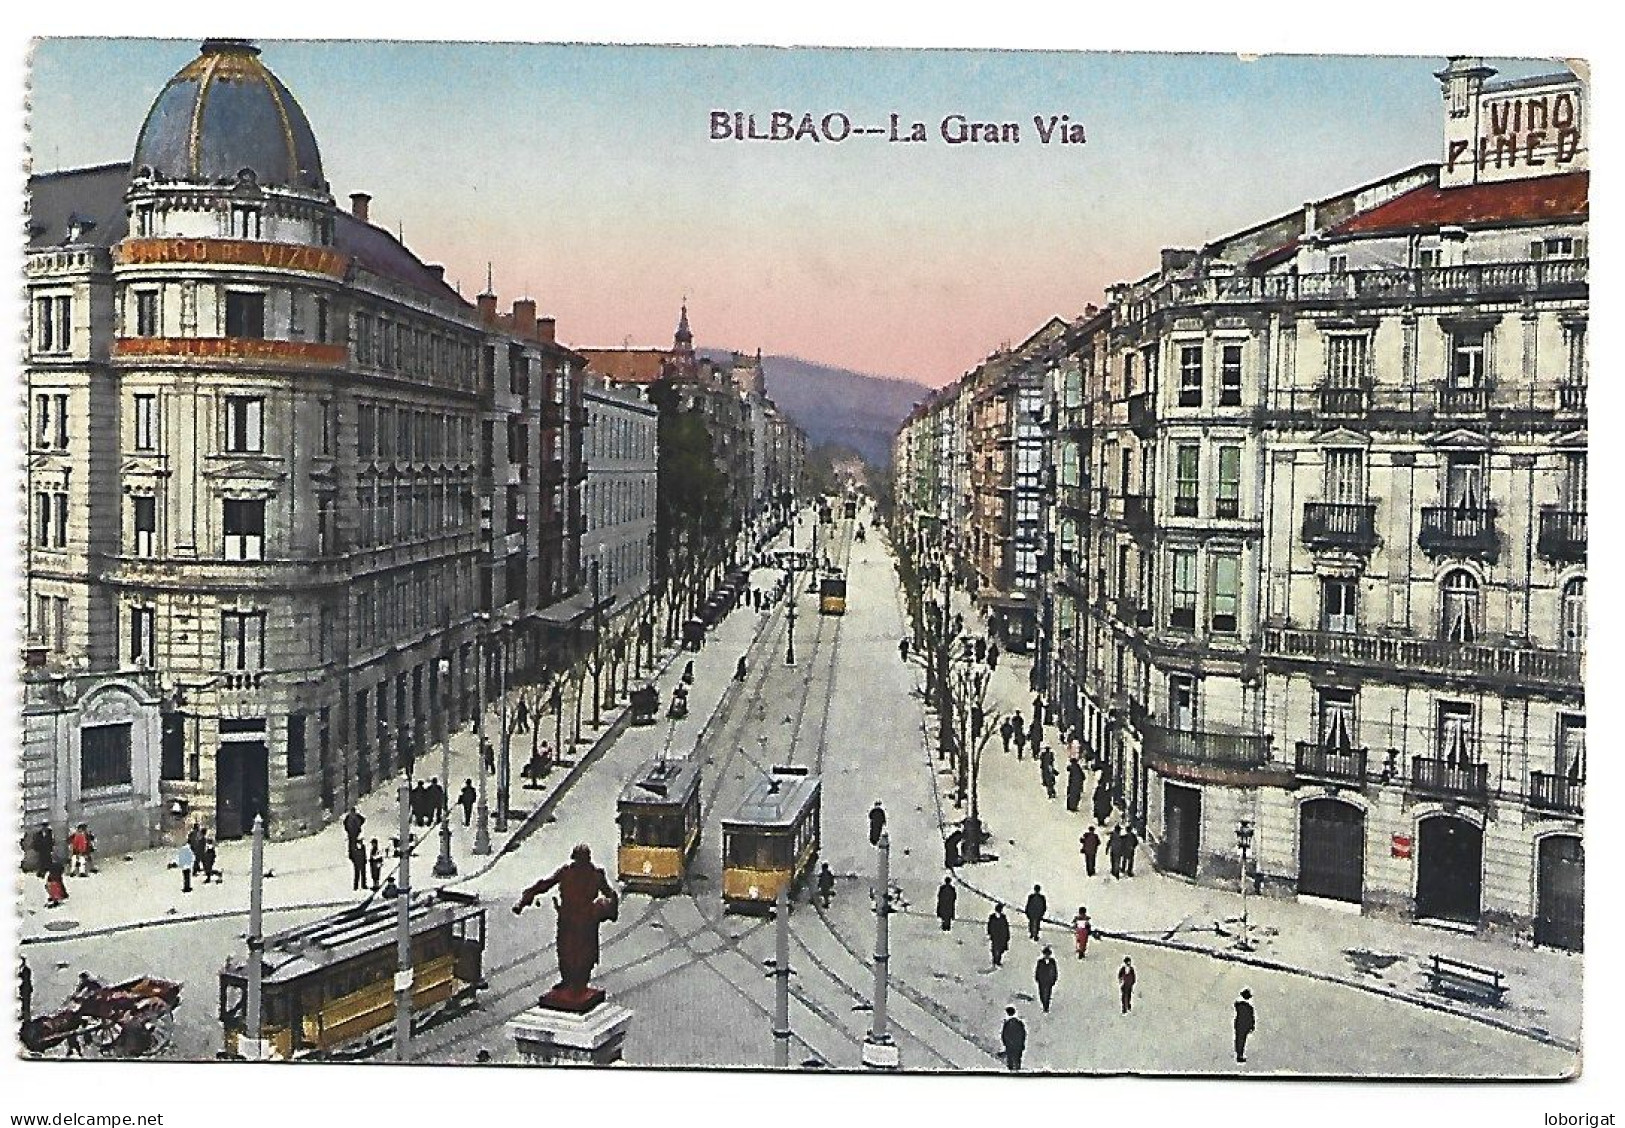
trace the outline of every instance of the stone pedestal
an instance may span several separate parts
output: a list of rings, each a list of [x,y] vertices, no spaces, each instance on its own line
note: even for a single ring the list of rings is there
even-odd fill
[[[877,1041],[870,1037],[865,1040],[861,1053],[861,1060],[864,1068],[883,1071],[896,1071],[900,1069],[900,1055],[898,1046],[888,1037],[883,1041]]]
[[[508,1023],[506,1029],[513,1038],[520,1057],[526,1065],[605,1065],[620,1062],[625,1035],[635,1013],[628,1008],[601,1001],[585,1011],[540,1005],[530,1008]]]

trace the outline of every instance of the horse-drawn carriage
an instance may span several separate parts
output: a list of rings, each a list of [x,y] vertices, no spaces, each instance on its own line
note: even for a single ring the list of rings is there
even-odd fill
[[[109,987],[86,974],[60,1010],[31,1018],[21,1029],[21,1042],[31,1053],[42,1054],[66,1043],[70,1055],[76,1047],[84,1052],[113,1057],[134,1057],[165,1053],[173,1042],[173,1009],[180,1004],[181,983],[145,976]]]
[[[632,691],[629,697],[630,701],[631,723],[635,725],[646,725],[654,723],[659,711],[660,703],[659,691],[654,686],[646,685]]]

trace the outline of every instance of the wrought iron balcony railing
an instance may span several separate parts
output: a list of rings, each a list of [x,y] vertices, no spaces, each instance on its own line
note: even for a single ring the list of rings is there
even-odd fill
[[[1360,552],[1371,552],[1376,542],[1374,521],[1375,503],[1352,503],[1310,502],[1305,505],[1302,535],[1305,543],[1313,548],[1345,549]]]
[[[1472,798],[1483,798],[1488,796],[1488,765],[1484,763],[1451,763],[1443,758],[1413,757],[1411,781],[1413,790],[1441,795]]]
[[[1298,741],[1295,750],[1295,768],[1298,775],[1310,778],[1361,781],[1365,778],[1369,751],[1365,748],[1330,746],[1315,742]]]

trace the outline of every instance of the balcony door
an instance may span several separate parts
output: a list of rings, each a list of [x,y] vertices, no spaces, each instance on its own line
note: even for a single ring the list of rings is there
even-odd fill
[[[1343,689],[1321,689],[1319,693],[1319,746],[1328,751],[1346,752],[1354,747],[1356,691]]]
[[[1479,510],[1485,506],[1487,498],[1485,468],[1482,456],[1477,454],[1453,453],[1448,456],[1446,467],[1445,494],[1446,506],[1451,510],[1459,513]]]
[[[1365,503],[1367,493],[1365,451],[1360,448],[1333,448],[1326,451],[1324,492],[1325,500],[1330,503],[1356,505]]]

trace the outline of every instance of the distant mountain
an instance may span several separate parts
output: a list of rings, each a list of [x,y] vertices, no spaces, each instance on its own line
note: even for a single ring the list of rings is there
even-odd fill
[[[931,392],[926,386],[895,378],[874,376],[790,356],[763,356],[763,367],[768,395],[783,412],[805,432],[812,444],[836,443],[852,448],[878,469],[890,462],[891,442],[898,427],[913,406]],[[730,354],[717,350],[701,350],[716,360],[726,361]]]

